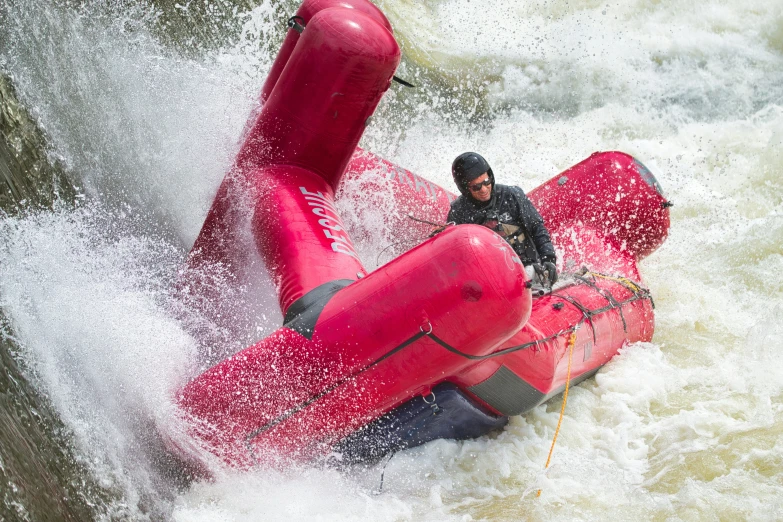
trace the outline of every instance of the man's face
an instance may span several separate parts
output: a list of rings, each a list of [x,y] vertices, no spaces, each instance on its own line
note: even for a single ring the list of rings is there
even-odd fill
[[[468,185],[468,189],[473,198],[481,202],[489,201],[492,190],[491,184],[488,173],[486,172],[473,180]]]

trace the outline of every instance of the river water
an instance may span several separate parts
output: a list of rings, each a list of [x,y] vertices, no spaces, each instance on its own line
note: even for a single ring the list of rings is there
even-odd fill
[[[76,206],[0,218],[0,306],[17,349],[13,355],[29,382],[49,402],[69,434],[70,449],[90,479],[113,494],[94,502],[94,518],[191,521],[311,520],[684,520],[783,520],[783,45],[783,4],[766,0],[629,1],[535,0],[521,5],[510,0],[386,0],[379,3],[392,22],[405,56],[400,75],[418,85],[418,89],[391,88],[366,134],[362,145],[448,188],[450,160],[465,149],[484,153],[500,181],[531,189],[597,150],[622,150],[639,158],[656,176],[674,205],[669,240],[640,267],[657,305],[654,343],[629,346],[595,377],[572,390],[550,468],[543,470],[559,414],[559,398],[515,419],[499,434],[466,442],[439,441],[395,455],[387,464],[380,492],[382,465],[348,471],[313,468],[235,472],[217,469],[214,480],[181,480],[161,452],[155,428],[172,419],[171,393],[198,369],[198,342],[185,325],[199,314],[171,295],[171,283],[206,214],[215,191],[236,152],[239,139],[281,35],[280,23],[295,5],[264,0],[254,9],[221,14],[220,23],[232,26],[231,37],[208,46],[169,40],[158,9],[145,2],[8,1],[0,10],[0,67],[49,139],[49,154],[68,168],[83,191]],[[268,284],[261,283],[252,298],[261,309],[237,334],[237,347],[276,328],[281,318]],[[185,13],[199,3],[195,0],[172,7]]]

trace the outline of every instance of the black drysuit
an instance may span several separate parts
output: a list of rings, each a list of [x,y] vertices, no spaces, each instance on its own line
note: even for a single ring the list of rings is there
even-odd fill
[[[547,261],[556,262],[556,255],[548,232],[540,215],[520,187],[494,184],[491,199],[486,202],[480,202],[469,196],[463,195],[451,203],[452,204],[446,221],[458,224],[475,224],[487,226],[499,232],[498,224],[506,224],[522,227],[517,241],[509,241],[512,247],[526,266]]]

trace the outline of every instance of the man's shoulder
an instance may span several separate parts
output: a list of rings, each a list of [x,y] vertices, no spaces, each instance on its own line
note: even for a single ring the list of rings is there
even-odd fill
[[[527,197],[522,189],[518,186],[504,185],[500,184],[496,184],[495,188],[497,196],[502,200],[510,200],[514,199],[520,201],[526,199]]]
[[[458,210],[466,207],[467,203],[467,199],[464,195],[460,195],[454,200],[450,203],[450,208],[453,210]]]
[[[509,194],[513,194],[517,195],[519,194],[524,195],[524,191],[521,187],[514,185],[509,185],[499,184],[495,183],[495,189],[500,193]]]
[[[455,200],[451,202],[448,218],[454,221],[458,224],[470,223],[473,222],[476,216],[476,207],[470,202],[466,196],[462,195]]]

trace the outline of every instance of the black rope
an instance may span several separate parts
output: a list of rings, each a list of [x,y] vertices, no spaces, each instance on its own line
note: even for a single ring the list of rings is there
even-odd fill
[[[407,216],[410,219],[417,222],[437,227],[444,227],[448,225],[450,223],[438,223],[419,218],[413,215],[413,213],[408,213]]]
[[[458,355],[471,360],[484,360],[509,354],[518,351],[543,343],[547,342],[565,334],[570,333],[578,329],[584,322],[583,320],[573,327],[560,331],[545,338],[511,347],[489,354],[478,356],[465,353],[455,348],[433,334],[429,334],[428,337],[447,350]]]
[[[605,290],[598,287],[595,281],[591,281],[585,277],[584,277],[578,275],[574,277],[592,288],[607,300],[610,304],[614,305],[619,308],[619,312],[623,325],[624,333],[627,333],[627,325],[622,308],[611,293]],[[629,288],[618,281],[623,287]]]
[[[393,76],[393,80],[398,83],[404,86],[411,88],[415,88],[415,85],[408,82],[396,76]]]
[[[404,240],[393,242],[388,245],[382,249],[379,253],[376,258],[376,265],[380,265],[380,260],[382,255],[388,250],[393,247],[396,247],[402,245],[406,245],[415,243],[420,240],[414,239],[408,239]]]
[[[396,453],[397,452],[391,452],[390,456],[389,457],[384,464],[382,469],[379,486],[375,494],[378,495],[382,493],[382,489],[383,487],[386,468],[393,457]]]
[[[418,340],[426,334],[422,330],[393,349],[363,368],[345,378],[340,380],[319,393],[280,415],[249,434],[245,441],[249,441],[262,433],[286,420],[319,399],[328,394],[372,367]]]
[[[596,333],[592,317],[603,312],[597,312],[589,309],[580,303],[574,298],[552,292],[549,294],[564,300],[568,302],[577,308],[582,312],[583,316],[582,322],[588,321],[591,327],[593,338],[594,343],[597,343]]]
[[[545,338],[511,347],[489,354],[477,356],[463,352],[454,347],[430,332],[420,331],[363,368],[339,381],[316,395],[279,416],[253,432],[246,437],[246,441],[250,441],[254,437],[284,421],[324,396],[391,356],[426,336],[445,349],[450,352],[470,360],[484,360],[505,355],[526,349],[555,339],[563,335],[577,331],[586,321],[590,322],[594,340],[596,343],[596,336],[595,329],[592,323],[592,317],[624,306],[641,299],[650,299],[649,291],[637,285],[639,292],[617,280],[611,279],[632,291],[633,296],[623,301],[612,300],[608,305],[594,310],[589,309],[569,296],[553,293],[549,294],[572,304],[582,312],[583,317],[578,323],[571,327],[557,332]]]

